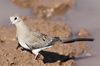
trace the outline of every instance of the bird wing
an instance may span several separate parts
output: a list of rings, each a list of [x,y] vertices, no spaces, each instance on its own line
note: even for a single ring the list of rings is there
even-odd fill
[[[26,40],[26,45],[31,49],[36,49],[46,47],[51,45],[52,43],[53,38],[47,36],[47,35],[37,32],[32,32],[30,35],[31,38],[28,38],[27,42]]]

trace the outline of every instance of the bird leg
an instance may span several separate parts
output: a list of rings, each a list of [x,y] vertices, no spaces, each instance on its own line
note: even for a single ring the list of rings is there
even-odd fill
[[[40,52],[37,56],[35,54],[35,60],[43,60],[44,58],[42,54],[41,56]]]
[[[18,43],[17,47],[15,48],[17,49],[22,46]]]
[[[36,61],[39,57],[39,54],[37,55],[35,55],[35,59]]]
[[[39,53],[40,49],[35,49],[33,50],[32,51],[32,52],[35,56],[35,60],[37,60],[40,55]]]
[[[26,51],[26,49],[22,47],[21,49],[22,51]]]

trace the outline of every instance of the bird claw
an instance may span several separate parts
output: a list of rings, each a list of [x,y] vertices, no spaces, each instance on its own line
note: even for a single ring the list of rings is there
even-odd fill
[[[18,46],[15,48],[17,49],[21,47],[21,46],[18,42]]]
[[[22,51],[25,51],[27,49],[21,48]]]
[[[35,55],[35,58],[33,59],[37,60],[39,57],[39,55]]]
[[[38,60],[39,59],[40,60],[44,58],[41,54],[35,55],[35,58],[33,59]]]

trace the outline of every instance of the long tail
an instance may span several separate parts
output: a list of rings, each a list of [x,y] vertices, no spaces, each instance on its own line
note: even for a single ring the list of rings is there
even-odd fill
[[[94,41],[94,38],[78,38],[80,37],[72,38],[66,38],[66,40],[62,40],[58,37],[54,37],[54,42],[59,41],[63,43],[72,43],[80,41]]]
[[[73,39],[69,39],[65,41],[62,42],[65,43],[71,43],[79,41],[94,41],[94,39],[92,38],[73,38],[75,39],[71,38]]]

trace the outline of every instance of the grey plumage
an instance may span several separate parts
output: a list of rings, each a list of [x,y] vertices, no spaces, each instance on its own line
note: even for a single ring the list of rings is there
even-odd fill
[[[36,49],[50,46],[54,44],[54,42],[57,42],[55,41],[56,39],[57,38],[49,37],[41,33],[36,32],[33,32],[29,34],[33,37],[27,39],[26,43],[29,48],[32,49]],[[59,41],[59,40],[58,39],[58,41]]]
[[[22,19],[18,16],[11,16],[10,19],[13,25],[14,23],[16,27],[16,36],[20,45],[24,48],[32,51],[36,56],[35,59],[38,55],[39,51],[40,51],[47,48],[51,47],[55,42],[60,41],[57,37],[51,37],[41,33],[37,31],[33,31],[29,30],[29,29],[24,23]]]
[[[39,54],[40,51],[47,48],[51,47],[54,43],[55,45],[55,42],[59,42],[57,41],[65,43],[69,43],[77,41],[87,41],[85,40],[89,41],[93,41],[93,39],[91,38],[87,39],[89,38],[80,38],[82,39],[78,38],[72,39],[73,38],[69,39],[71,38],[67,39],[69,40],[63,41],[58,37],[51,37],[41,33],[37,31],[31,31],[24,23],[22,19],[18,16],[11,16],[10,19],[13,25],[14,23],[16,27],[16,36],[20,45],[24,48],[33,51],[31,52],[35,54],[35,60]]]

